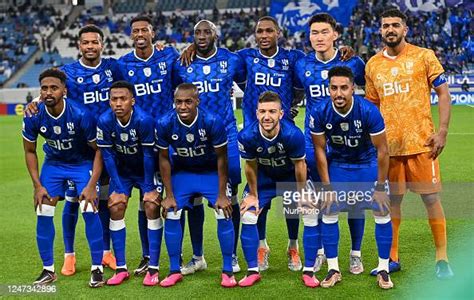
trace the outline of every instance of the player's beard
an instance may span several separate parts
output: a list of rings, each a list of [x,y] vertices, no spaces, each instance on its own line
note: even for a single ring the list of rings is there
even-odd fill
[[[209,44],[206,48],[200,48],[196,42],[195,43],[196,48],[199,53],[199,55],[206,56],[213,50],[215,46],[215,42],[214,41],[210,43]]]
[[[389,40],[388,42],[388,37],[384,37],[383,40],[383,41],[388,47],[393,48],[399,45],[403,39],[405,37],[401,36],[399,37],[394,41],[390,42]]]

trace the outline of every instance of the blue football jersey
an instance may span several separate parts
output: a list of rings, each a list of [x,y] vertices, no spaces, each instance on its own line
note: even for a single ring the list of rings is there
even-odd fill
[[[353,100],[353,104],[349,111],[344,115],[340,114],[334,107],[332,101],[321,101],[315,104],[314,108],[310,115],[309,127],[312,134],[318,135],[325,134],[327,141],[327,154],[328,160],[332,163],[355,165],[377,163],[377,155],[376,150],[371,140],[370,136],[379,134],[385,131],[385,127],[384,122],[380,112],[376,106],[360,96],[354,96]]]
[[[198,107],[198,113],[195,120],[189,125],[184,124],[179,118],[176,112],[172,111],[156,122],[156,144],[158,148],[167,149],[171,147],[172,156],[173,172],[179,171],[202,172],[217,171],[217,156],[214,149],[227,144],[227,137],[225,127],[221,120],[218,116],[204,110]]]
[[[88,146],[88,142],[95,141],[96,131],[92,116],[86,110],[82,109],[76,104],[72,102],[64,101],[64,111],[57,117],[52,116],[48,111],[44,103],[38,104],[38,113],[30,117],[24,117],[22,133],[24,139],[31,142],[36,142],[38,135],[44,137],[45,141],[43,148],[45,155],[45,159],[51,163],[67,163],[76,164],[81,163],[86,160],[93,160],[93,150]]]
[[[240,83],[245,82],[246,78],[245,66],[240,56],[226,49],[218,48],[215,54],[207,58],[196,57],[190,66],[181,65],[178,60],[175,64],[176,74],[180,82],[192,83],[198,87],[200,103],[199,106],[211,113],[221,115],[224,119],[223,121],[226,126],[235,125],[236,121],[233,110],[232,103],[231,94],[233,82]]]
[[[276,180],[284,181],[294,177],[294,165],[292,160],[305,159],[305,151],[304,136],[300,129],[290,122],[285,120],[280,120],[280,132],[272,139],[268,139],[261,133],[258,121],[256,121],[239,132],[238,138],[239,144],[239,150],[242,158],[246,160],[257,160],[259,172],[263,172],[267,176]]]
[[[60,68],[67,76],[66,84],[67,90],[67,101],[73,101],[89,111],[93,117],[97,118],[105,111],[109,108],[109,90],[114,80],[117,80],[117,61],[113,58],[102,58],[98,66],[94,67],[90,67],[85,65],[79,60],[73,63],[65,65]]]
[[[365,64],[360,57],[356,56],[347,61],[342,61],[339,51],[337,49],[335,55],[332,59],[325,62],[318,59],[315,52],[308,53],[305,57],[301,58],[296,62],[295,69],[295,73],[297,74],[298,80],[305,90],[306,98],[306,111],[305,128],[308,127],[309,112],[311,112],[315,104],[319,101],[326,100],[330,100],[328,73],[331,68],[338,66],[345,66],[350,67],[354,75],[354,80],[357,85],[361,86],[365,86]]]
[[[139,107],[134,105],[132,115],[128,123],[124,125],[120,123],[111,109],[102,114],[97,125],[97,145],[100,147],[111,147],[114,151],[117,170],[121,176],[144,176],[144,161],[143,146],[154,146],[154,122],[151,116]]]
[[[173,65],[179,56],[175,48],[171,47],[167,47],[160,51],[156,51],[153,47],[153,53],[148,59],[144,60],[138,57],[134,50],[123,56],[118,61],[118,65],[120,73],[120,79],[125,80],[133,84],[135,89],[135,95],[136,104],[155,118],[163,116],[167,112],[173,107],[173,77],[172,73]]]
[[[266,91],[272,91],[278,93],[282,101],[282,106],[285,113],[285,119],[291,120],[290,111],[294,96],[293,87],[301,88],[296,77],[294,66],[296,62],[299,58],[304,57],[304,53],[298,50],[286,50],[282,48],[278,48],[276,53],[271,57],[264,56],[258,49],[247,48],[237,52],[243,59],[246,66],[247,76],[246,87],[244,93],[242,105],[245,126],[249,125],[256,120],[256,112],[259,95]]]

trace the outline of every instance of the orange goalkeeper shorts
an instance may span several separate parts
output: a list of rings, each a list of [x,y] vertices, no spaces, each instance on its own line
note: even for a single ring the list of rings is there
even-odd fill
[[[390,194],[395,195],[402,195],[406,193],[407,189],[415,193],[422,194],[427,194],[436,193],[441,191],[441,182],[438,158],[434,160],[429,157],[429,152],[428,152],[404,156],[391,156],[390,159],[389,170]]]

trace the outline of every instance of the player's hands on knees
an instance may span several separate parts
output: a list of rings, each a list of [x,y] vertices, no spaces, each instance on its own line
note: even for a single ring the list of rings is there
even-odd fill
[[[254,195],[252,195],[248,194],[242,201],[240,205],[240,209],[241,215],[242,215],[251,208],[254,207],[255,207],[255,213],[258,215],[260,213],[259,204],[258,198]]]
[[[143,197],[143,201],[145,202],[149,202],[153,203],[158,206],[160,206],[160,202],[161,198],[159,193],[156,190],[156,189],[151,190],[151,191],[144,193]]]
[[[388,194],[384,191],[374,191],[373,197],[375,202],[378,204],[380,212],[384,213],[383,214],[391,212],[390,211],[390,200]]]
[[[424,146],[430,147],[431,149],[430,154],[430,158],[435,159],[440,155],[444,148],[446,144],[447,132],[439,132],[431,135],[427,140]]]
[[[194,44],[192,44],[183,50],[183,51],[180,56],[180,59],[181,65],[186,64],[184,65],[189,66],[193,60],[196,53],[196,48]]]
[[[114,192],[109,196],[108,207],[110,208],[114,206],[123,203],[126,207],[127,203],[127,196],[123,193],[118,193]]]
[[[321,206],[321,210],[325,210],[327,214],[330,212],[330,209],[332,205],[336,200],[337,196],[336,192],[330,186],[323,187],[322,193],[323,199],[322,198],[323,201]]]
[[[159,51],[160,51],[164,50],[165,46],[165,45],[159,42],[156,42],[155,45],[155,49]]]
[[[30,117],[37,114],[38,112],[38,102],[30,102],[30,103],[26,105],[24,112],[25,115],[29,117]]]
[[[217,199],[215,206],[215,210],[218,212],[219,209],[222,209],[225,216],[228,219],[232,218],[232,205],[230,199],[226,196],[219,196]]]
[[[41,213],[42,209],[42,204],[47,201],[50,202],[52,202],[52,200],[47,191],[43,186],[36,188],[35,187],[34,196],[34,206],[35,212],[37,208],[39,205],[39,210]]]
[[[346,61],[352,58],[356,54],[354,49],[352,47],[348,46],[342,46],[339,50],[341,53],[341,59],[342,61]]]
[[[164,200],[161,202],[162,210],[162,215],[165,220],[169,209],[173,209],[173,210],[176,215],[177,209],[177,203],[174,197],[172,196],[166,196]]]
[[[79,197],[80,202],[81,201],[86,201],[83,212],[86,212],[87,210],[88,205],[91,205],[94,213],[97,212],[96,202],[98,198],[97,191],[95,187],[96,186],[86,186]]]

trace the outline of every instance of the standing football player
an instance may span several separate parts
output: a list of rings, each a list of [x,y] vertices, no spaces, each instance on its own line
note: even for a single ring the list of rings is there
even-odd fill
[[[152,24],[152,20],[146,16],[137,16],[130,21],[131,31],[131,38],[134,44],[134,50],[123,56],[118,60],[119,78],[128,81],[134,85],[134,93],[136,105],[155,118],[161,117],[167,112],[172,109],[173,102],[172,67],[175,61],[179,57],[177,51],[171,47],[165,47],[162,51],[157,51],[153,45],[153,39],[155,35]],[[146,227],[147,220],[143,205],[143,201],[140,201],[139,211],[138,215],[140,234],[142,245],[142,259],[139,265],[134,271],[135,275],[145,274],[147,270],[149,261],[149,246],[146,238],[147,234]],[[141,200],[144,195],[140,195]]]
[[[348,66],[352,70],[355,77],[355,83],[360,87],[365,86],[364,71],[365,65],[360,57],[354,56],[347,60],[343,60],[340,51],[333,46],[338,37],[336,29],[336,20],[330,15],[326,13],[320,13],[311,17],[308,23],[309,31],[309,39],[314,52],[310,52],[304,57],[299,59],[296,63],[295,68],[295,72],[305,91],[306,97],[305,133],[306,155],[307,164],[313,180],[319,181],[319,175],[317,171],[315,156],[309,125],[309,115],[316,103],[321,101],[330,102],[328,71],[333,67],[338,66]],[[361,256],[361,245],[364,232],[365,219],[363,211],[351,211],[348,216],[348,220],[352,244],[350,256],[350,265],[349,269],[352,274],[359,274],[363,272],[363,266]],[[325,260],[325,256],[321,245],[318,245],[319,249],[314,271],[318,272]]]
[[[198,87],[200,107],[216,115],[221,115],[227,132],[228,142],[227,148],[229,180],[232,190],[232,204],[233,214],[232,218],[234,226],[235,237],[233,253],[233,273],[240,272],[237,256],[237,246],[240,222],[239,206],[237,198],[238,186],[241,182],[241,171],[237,140],[237,125],[233,110],[231,95],[233,82],[240,83],[245,82],[246,74],[242,59],[236,54],[226,49],[216,47],[217,38],[216,27],[213,23],[207,20],[201,20],[194,26],[194,43],[196,51],[196,57],[188,67],[181,65],[178,60],[175,65],[177,81],[192,83]],[[208,268],[203,255],[203,237],[204,209],[201,196],[195,200],[193,210],[188,210],[189,228],[193,250],[193,259],[182,268],[182,274],[186,275]]]
[[[288,187],[281,188],[278,184],[289,183],[292,187],[288,190],[303,191],[307,178],[307,169],[305,161],[304,135],[292,122],[285,120],[280,97],[277,93],[268,91],[259,96],[256,114],[258,120],[243,129],[238,135],[240,155],[246,160],[245,167],[245,172],[248,183],[245,188],[241,205],[242,223],[241,243],[248,266],[247,275],[238,283],[242,287],[252,286],[261,279],[258,263],[258,256],[259,238],[257,226],[258,215],[262,209],[269,205],[272,199],[284,193]],[[303,242],[305,253],[305,267],[303,271],[303,280],[305,285],[309,287],[317,287],[319,282],[314,275],[313,268],[316,257],[319,232],[317,227],[318,221],[318,213],[302,215],[304,226]],[[299,214],[286,214],[287,219],[299,219]]]
[[[321,182],[326,197],[321,210],[322,214],[322,223],[321,234],[324,248],[326,252],[328,265],[328,274],[321,283],[322,288],[332,287],[342,279],[338,264],[338,246],[339,238],[338,215],[340,211],[361,211],[372,208],[375,220],[375,238],[378,250],[379,262],[377,269],[377,280],[380,287],[384,289],[389,289],[393,287],[388,271],[389,257],[392,235],[392,229],[389,211],[389,199],[385,189],[385,183],[387,179],[389,159],[384,123],[381,115],[376,106],[359,96],[354,96],[354,76],[350,68],[345,66],[338,66],[328,70],[330,101],[321,101],[315,104],[310,115],[309,126],[312,135]]]
[[[48,69],[41,73],[39,77],[41,89],[40,96],[42,103],[38,105],[38,113],[33,116],[24,118],[22,130],[26,164],[34,185],[34,207],[37,214],[37,243],[40,255],[43,262],[43,271],[34,283],[40,285],[54,282],[57,278],[54,267],[54,258],[53,251],[55,231],[53,220],[56,205],[60,197],[65,197],[67,181],[72,181],[80,193],[79,198],[81,210],[86,226],[86,235],[89,245],[92,261],[90,287],[99,287],[104,285],[103,268],[101,264],[103,253],[103,243],[101,223],[96,207],[97,194],[96,187],[102,168],[102,160],[95,141],[95,128],[92,117],[73,102],[63,100],[67,92],[65,84],[67,75],[56,69]],[[44,136],[46,142],[43,147],[45,158],[40,175],[38,169],[38,160],[36,148],[38,135]]]
[[[158,284],[159,260],[162,236],[162,222],[159,211],[159,196],[154,183],[154,123],[152,117],[135,104],[133,85],[125,81],[118,81],[113,83],[110,89],[110,103],[111,109],[102,114],[98,121],[97,128],[97,143],[103,155],[104,164],[110,176],[110,185],[108,206],[110,210],[110,228],[113,245],[117,260],[117,268],[114,276],[107,281],[107,285],[119,285],[129,277],[125,258],[126,236],[126,229],[124,217],[127,204],[133,187],[138,187],[143,195],[144,206],[147,218],[147,231],[150,257],[148,270],[143,282],[145,286],[152,286]]]
[[[398,253],[399,229],[401,218],[401,202],[407,190],[420,194],[428,214],[429,221],[436,249],[436,276],[440,279],[453,278],[453,273],[448,263],[446,221],[439,194],[441,187],[438,157],[445,147],[449,127],[451,98],[443,68],[433,51],[410,44],[405,39],[408,31],[406,15],[395,8],[382,12],[380,32],[386,47],[370,59],[366,68],[366,97],[379,106],[386,123],[390,159],[389,176],[391,196],[391,210],[393,225],[393,240],[391,252],[390,273],[401,269]],[[435,90],[439,100],[439,126],[436,132],[432,118],[430,104],[430,96],[431,88]]]
[[[165,221],[165,240],[170,258],[170,274],[159,284],[164,287],[172,286],[183,279],[180,269],[181,246],[182,242],[181,214],[184,207],[193,208],[193,199],[197,196],[204,196],[214,208],[217,221],[217,232],[223,258],[223,265],[221,277],[221,287],[235,287],[237,283],[233,274],[232,261],[232,256],[234,240],[234,229],[232,221],[232,207],[228,192],[227,136],[225,126],[218,116],[198,107],[199,99],[198,88],[190,83],[183,83],[176,88],[174,99],[175,109],[157,121],[156,127],[157,143],[159,150],[159,159],[160,171],[165,189],[166,196],[162,202],[163,214]],[[170,160],[170,149],[174,152]]]

